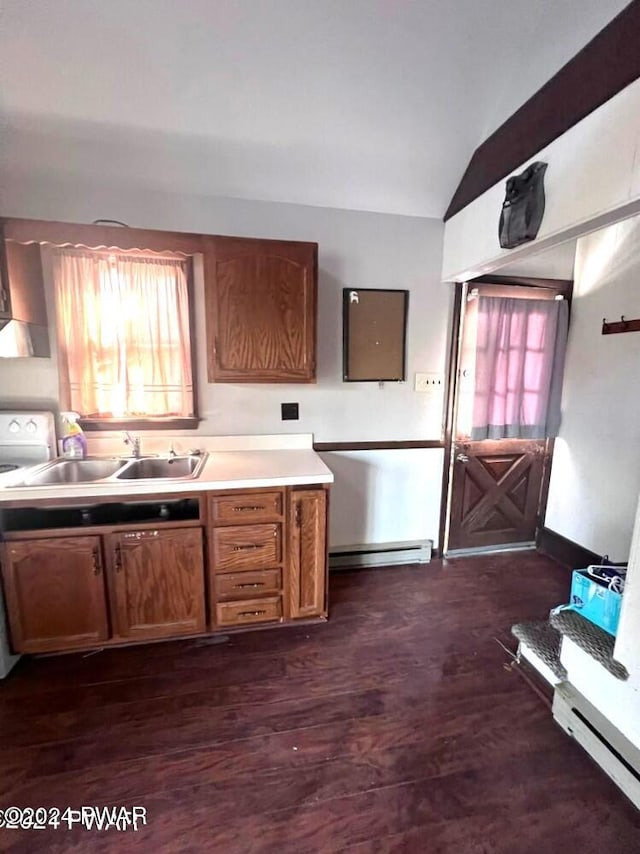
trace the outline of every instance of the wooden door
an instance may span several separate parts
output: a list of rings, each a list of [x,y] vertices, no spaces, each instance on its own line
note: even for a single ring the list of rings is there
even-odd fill
[[[194,634],[205,630],[205,600],[202,532],[200,528],[171,528],[119,533],[109,537],[111,583],[116,636],[124,638],[158,638],[183,634]]]
[[[3,569],[8,616],[14,652],[34,653],[90,646],[107,639],[109,631],[100,537],[86,536],[23,540],[6,543]]]
[[[315,382],[317,259],[317,244],[305,243],[220,237],[205,238],[205,282],[207,322],[208,371],[209,381],[250,382]]]
[[[457,442],[454,447],[454,463],[450,515],[449,550],[478,548],[534,541],[538,523],[546,468],[549,459],[548,440],[533,441],[504,439],[495,441]]]
[[[327,497],[324,489],[292,490],[288,523],[289,537],[289,556],[288,589],[289,616],[293,618],[318,616],[327,614],[326,595],[327,557],[326,540],[327,518]]]

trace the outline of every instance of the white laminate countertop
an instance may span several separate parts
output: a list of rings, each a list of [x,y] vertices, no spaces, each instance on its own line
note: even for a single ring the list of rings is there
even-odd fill
[[[198,478],[179,480],[154,479],[140,480],[119,480],[114,477],[98,482],[22,487],[11,484],[24,479],[24,471],[0,476],[0,503],[76,498],[97,499],[118,496],[125,500],[128,496],[153,495],[211,490],[256,488],[260,487],[332,483],[335,477],[312,447],[311,434],[296,434],[292,436],[272,437],[201,437],[191,442],[209,453],[203,471]],[[142,452],[157,453],[151,441]],[[175,443],[186,444],[189,440],[179,436]],[[167,451],[166,438],[161,451]],[[105,456],[113,455],[115,448],[110,453],[105,450]]]

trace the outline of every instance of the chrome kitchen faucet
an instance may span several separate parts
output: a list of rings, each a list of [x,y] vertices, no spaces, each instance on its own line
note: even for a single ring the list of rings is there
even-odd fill
[[[132,450],[132,456],[138,459],[141,455],[141,438],[138,436],[133,436],[130,432],[126,431],[124,433],[124,443],[131,446]]]

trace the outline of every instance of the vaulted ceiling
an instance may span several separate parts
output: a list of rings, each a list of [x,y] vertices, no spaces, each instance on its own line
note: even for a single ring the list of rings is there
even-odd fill
[[[221,0],[3,0],[0,49],[4,117],[1,170],[30,177],[54,173],[79,182],[89,178],[180,193],[196,193],[441,217],[474,149],[625,6],[625,0]]]

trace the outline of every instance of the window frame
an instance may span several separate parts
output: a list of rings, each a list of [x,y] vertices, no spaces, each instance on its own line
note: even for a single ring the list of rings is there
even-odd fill
[[[188,274],[187,278],[194,413],[193,417],[140,418],[118,419],[80,419],[81,427],[87,431],[149,430],[165,430],[169,429],[196,430],[201,422],[200,410],[195,311],[194,256],[200,256],[206,268],[207,250],[206,236],[201,233],[174,231],[105,224],[100,221],[92,223],[78,223],[50,220],[9,217],[3,216],[0,220],[5,239],[24,244],[36,243],[53,247],[72,246],[93,250],[111,249],[115,251],[148,250],[153,252],[179,254],[187,261]],[[54,321],[48,324],[54,338],[56,355],[59,347],[54,298],[48,305],[48,310],[54,310]]]
[[[472,439],[470,434],[460,429],[461,408],[470,402],[464,398],[470,393],[468,381],[462,373],[465,369],[475,373],[475,365],[472,369],[463,363],[467,356],[465,344],[466,327],[465,316],[469,310],[468,302],[472,295],[476,297],[517,298],[523,300],[545,300],[552,301],[561,296],[568,304],[570,324],[571,300],[573,285],[572,280],[540,279],[524,277],[509,277],[487,274],[468,281],[466,292],[461,295],[461,302],[458,315],[454,320],[454,327],[458,330],[457,335],[456,376],[454,390],[447,392],[455,397],[455,409],[451,415],[451,433],[454,442],[495,441],[537,441],[539,440],[517,439]]]
[[[193,256],[164,249],[165,257],[175,257],[178,253],[184,261],[186,269],[189,333],[189,349],[192,377],[193,416],[138,416],[127,418],[79,416],[78,422],[84,432],[96,432],[138,430],[188,430],[197,429],[201,421],[198,410],[197,353],[195,327],[195,296]],[[88,251],[105,252],[104,247],[79,247]],[[132,249],[123,249],[119,247],[108,247],[123,254],[131,253]],[[56,351],[59,355],[60,341],[56,325]],[[63,404],[63,394],[62,385],[59,381],[59,395]],[[162,255],[162,251],[154,250],[157,254]]]

